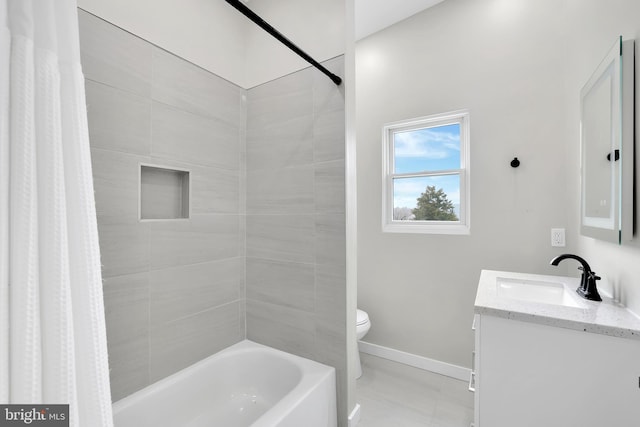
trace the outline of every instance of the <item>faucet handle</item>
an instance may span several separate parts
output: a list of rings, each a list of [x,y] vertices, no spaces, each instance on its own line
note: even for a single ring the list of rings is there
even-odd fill
[[[596,301],[602,301],[602,299],[598,292],[597,288],[596,281],[602,279],[594,273],[596,272],[590,271],[587,276],[585,281],[583,281],[583,285],[577,289],[578,294],[585,298],[589,300]]]
[[[594,278],[594,280],[601,280],[601,277],[596,275],[595,271],[589,270],[585,273],[590,276]],[[577,269],[583,272],[584,275],[585,271],[585,270],[583,266],[581,266]]]

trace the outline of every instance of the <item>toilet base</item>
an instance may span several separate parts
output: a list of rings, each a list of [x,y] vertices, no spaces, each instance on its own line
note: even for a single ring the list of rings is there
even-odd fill
[[[358,347],[357,348],[356,354],[355,371],[355,378],[356,380],[360,378],[361,377],[363,373],[360,358],[360,352]],[[358,345],[358,343],[357,342],[357,347]]]

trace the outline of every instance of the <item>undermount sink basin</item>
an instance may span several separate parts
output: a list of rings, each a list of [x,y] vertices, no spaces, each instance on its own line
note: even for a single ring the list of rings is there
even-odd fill
[[[496,280],[497,296],[507,298],[539,303],[559,305],[563,306],[580,308],[584,307],[573,294],[575,292],[566,288],[564,284],[557,282],[518,279],[498,277]]]

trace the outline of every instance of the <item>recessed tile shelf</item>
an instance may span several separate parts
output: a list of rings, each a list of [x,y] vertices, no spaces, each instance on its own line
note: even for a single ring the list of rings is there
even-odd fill
[[[188,219],[190,214],[190,171],[157,166],[140,164],[140,220],[161,220]]]

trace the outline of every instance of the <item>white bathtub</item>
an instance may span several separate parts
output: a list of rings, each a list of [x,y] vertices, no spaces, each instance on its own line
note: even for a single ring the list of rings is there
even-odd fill
[[[245,340],[114,403],[114,427],[302,427],[337,427],[334,368],[249,341]]]

